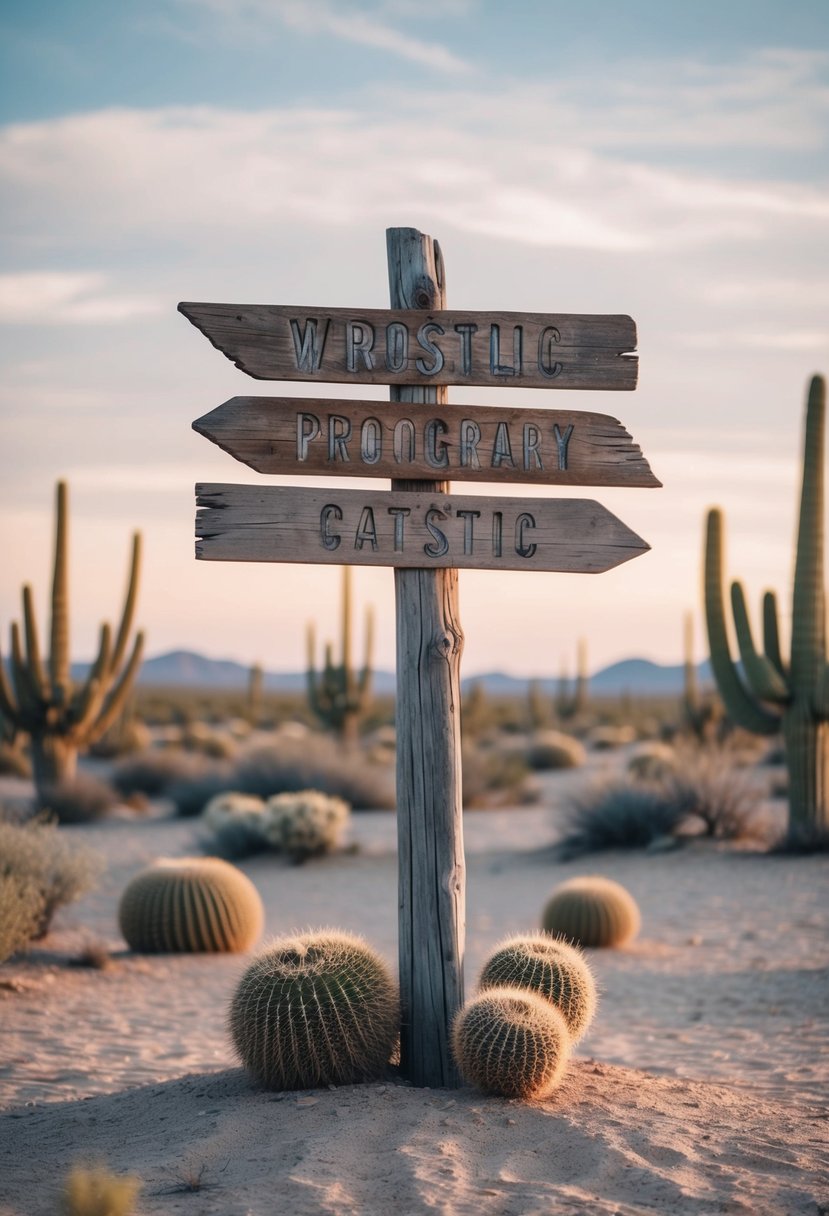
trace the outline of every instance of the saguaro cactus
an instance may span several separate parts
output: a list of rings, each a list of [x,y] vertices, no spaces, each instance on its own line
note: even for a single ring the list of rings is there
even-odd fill
[[[781,655],[776,598],[772,592],[766,592],[763,601],[764,654],[754,644],[742,584],[736,580],[731,586],[731,601],[742,666],[741,671],[732,659],[726,629],[723,589],[723,523],[721,510],[714,508],[708,512],[705,554],[705,603],[712,667],[727,711],[736,723],[755,733],[771,735],[782,729],[789,772],[789,832],[794,841],[812,842],[829,834],[829,670],[826,647],[824,565],[824,498],[825,382],[817,375],[811,381],[807,400],[802,487],[794,579],[790,662],[786,664]]]
[[[569,682],[563,670],[559,680],[556,702],[557,715],[561,718],[579,718],[584,716],[588,705],[588,689],[589,681],[587,669],[587,644],[585,639],[579,639],[577,646],[577,671],[574,692],[570,695]]]
[[[341,618],[341,663],[334,664],[332,644],[326,644],[324,669],[320,675],[315,671],[315,635],[313,625],[309,625],[307,637],[308,653],[307,685],[309,704],[314,714],[326,725],[335,730],[346,743],[356,743],[360,718],[370,704],[372,675],[371,662],[373,639],[373,617],[370,609],[366,615],[365,661],[361,672],[358,677],[351,664],[351,568],[346,565],[343,569],[343,594]]]
[[[111,626],[102,624],[97,657],[84,684],[74,687],[70,677],[69,638],[67,489],[65,483],[58,482],[56,500],[56,538],[51,600],[50,645],[48,663],[42,659],[30,585],[22,587],[25,654],[18,623],[12,623],[10,679],[6,674],[0,654],[0,712],[16,732],[26,732],[31,738],[33,774],[39,798],[43,801],[48,788],[74,778],[78,753],[101,737],[122,712],[141,661],[144,633],[137,633],[129,659],[124,663],[136,601],[141,551],[141,534],[134,534],[129,579],[121,621],[113,644]]]

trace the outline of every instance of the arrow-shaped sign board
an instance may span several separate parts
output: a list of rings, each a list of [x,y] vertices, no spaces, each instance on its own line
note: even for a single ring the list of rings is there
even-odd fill
[[[456,385],[570,389],[630,390],[636,387],[638,361],[631,353],[636,347],[636,326],[630,316],[399,310],[343,309],[183,302],[178,309],[209,338],[212,344],[252,377],[263,379],[393,385]]]
[[[392,405],[383,402],[334,399],[239,397],[230,399],[192,424],[194,429],[255,470],[264,474],[337,475],[419,479],[453,478],[474,481],[575,485],[660,486],[643,455],[621,423],[609,416],[588,412],[451,405]]]
[[[598,502],[582,499],[492,497],[395,491],[372,491],[219,484],[197,484],[196,557],[211,560],[319,563],[432,568],[440,567],[594,573],[605,571],[649,550],[649,545]]]

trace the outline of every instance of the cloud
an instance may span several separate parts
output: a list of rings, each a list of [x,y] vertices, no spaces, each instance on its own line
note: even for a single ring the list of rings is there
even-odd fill
[[[150,296],[118,294],[107,290],[108,276],[95,273],[47,271],[0,274],[0,324],[113,324],[159,314],[167,307],[166,303]]]
[[[247,28],[258,40],[268,28],[279,24],[293,31],[318,37],[326,36],[350,43],[362,45],[400,58],[440,73],[466,73],[470,69],[468,64],[439,43],[421,39],[400,31],[383,18],[390,6],[382,5],[371,8],[329,3],[324,0],[185,0],[190,7],[198,7],[233,25],[234,29]],[[391,7],[392,14],[406,16],[405,12]]]

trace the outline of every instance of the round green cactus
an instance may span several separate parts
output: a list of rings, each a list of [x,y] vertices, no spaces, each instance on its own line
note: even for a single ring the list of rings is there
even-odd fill
[[[513,987],[533,991],[552,1003],[563,1015],[574,1045],[584,1036],[594,1016],[597,1004],[596,984],[588,963],[581,951],[571,945],[542,933],[510,937],[500,944],[484,965],[479,980],[479,988]]]
[[[238,868],[218,858],[193,858],[161,859],[134,877],[123,892],[118,911],[121,932],[132,950],[144,953],[175,952],[237,952],[249,949],[261,933],[264,907],[255,886]]]
[[[639,910],[635,900],[621,884],[601,876],[584,876],[568,880],[554,890],[542,913],[542,929],[547,933],[561,937],[574,944],[587,947],[615,947],[630,941],[638,932],[641,921]]]
[[[310,1088],[328,1084],[349,1084],[381,1076],[392,1054],[399,1031],[399,1000],[396,986],[382,958],[361,938],[334,929],[277,939],[249,965],[233,997],[229,1012],[229,1029],[237,1053],[249,1075],[264,1088],[278,1090]]]
[[[452,1045],[458,1067],[464,1079],[486,1092],[506,1097],[526,1099],[544,1097],[552,1091],[561,1079],[570,1053],[571,1041],[564,1017],[551,1003],[538,994],[525,989],[500,987],[487,989],[473,998],[457,1015],[452,1030]]]

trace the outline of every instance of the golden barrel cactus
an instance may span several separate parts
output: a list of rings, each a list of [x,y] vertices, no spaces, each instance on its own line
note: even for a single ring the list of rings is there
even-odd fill
[[[597,1005],[596,984],[587,960],[579,949],[543,933],[512,936],[499,944],[484,965],[479,980],[479,990],[500,987],[512,987],[535,992],[553,1004],[563,1016],[574,1044],[584,1036],[594,1016]]]
[[[452,1028],[453,1053],[463,1078],[485,1092],[505,1097],[527,1099],[544,1097],[552,1091],[562,1078],[571,1049],[571,1040],[563,1015],[545,998],[531,991],[507,987],[485,989],[472,999],[457,1015]]]
[[[583,876],[568,880],[554,890],[542,912],[542,929],[546,933],[563,938],[571,943],[585,947],[614,947],[622,945],[634,938],[639,930],[641,922],[640,912],[634,899],[621,884],[601,876]]]

